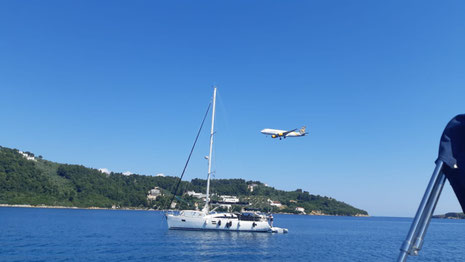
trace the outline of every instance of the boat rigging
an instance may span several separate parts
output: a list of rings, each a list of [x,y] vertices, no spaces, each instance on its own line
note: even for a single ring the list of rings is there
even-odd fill
[[[208,166],[207,183],[205,205],[201,211],[197,210],[183,210],[176,213],[172,212],[166,213],[167,224],[169,229],[192,230],[205,230],[228,231],[268,232],[269,233],[287,233],[287,229],[272,226],[273,220],[272,215],[268,215],[258,212],[228,213],[219,213],[214,211],[214,209],[210,211],[210,181],[212,173],[212,154],[214,131],[216,96],[217,89],[215,86],[213,94],[213,99],[211,103],[212,108],[212,112],[210,136],[210,142],[208,160]],[[209,111],[210,105],[209,105],[190,153],[173,195],[176,195],[179,185],[190,159],[206,117]],[[172,202],[175,196],[172,197]]]

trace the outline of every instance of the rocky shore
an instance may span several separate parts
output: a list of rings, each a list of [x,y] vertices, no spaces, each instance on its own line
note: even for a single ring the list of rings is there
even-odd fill
[[[432,218],[449,219],[465,219],[465,215],[464,213],[460,213],[451,212],[444,214],[440,215],[436,215],[432,216]]]

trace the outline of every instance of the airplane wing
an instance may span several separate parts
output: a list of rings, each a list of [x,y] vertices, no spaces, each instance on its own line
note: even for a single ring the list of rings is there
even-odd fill
[[[297,130],[297,128],[289,131],[287,131],[282,133],[282,136],[285,136],[283,137],[288,136],[286,135]]]

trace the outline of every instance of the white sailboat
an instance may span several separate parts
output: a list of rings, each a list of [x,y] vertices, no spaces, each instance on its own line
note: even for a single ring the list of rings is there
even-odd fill
[[[168,227],[169,229],[192,230],[206,230],[229,231],[265,232],[272,233],[287,233],[287,229],[275,227],[272,226],[273,221],[273,217],[257,212],[233,213],[218,213],[213,210],[210,210],[210,179],[212,172],[211,168],[212,158],[212,151],[214,132],[215,111],[216,101],[216,88],[215,86],[213,96],[213,105],[211,126],[210,139],[210,144],[208,160],[208,171],[206,195],[205,205],[202,210],[183,210],[177,213],[167,213],[166,215]]]

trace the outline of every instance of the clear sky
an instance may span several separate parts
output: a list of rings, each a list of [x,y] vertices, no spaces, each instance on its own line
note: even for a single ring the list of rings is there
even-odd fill
[[[179,176],[216,83],[219,89],[214,168],[217,178],[239,178],[262,181],[279,189],[292,190],[300,188],[314,194],[330,196],[366,210],[372,215],[413,216],[432,173],[442,130],[452,116],[465,112],[465,2],[459,1],[266,1],[0,1],[0,145],[30,151],[54,161],[149,175],[161,174]],[[207,165],[203,157],[208,154],[208,121],[185,177],[189,180],[196,177],[205,178]],[[293,129],[308,126],[309,136],[278,141],[259,133],[262,128]],[[446,185],[436,213],[461,210],[450,187]]]

